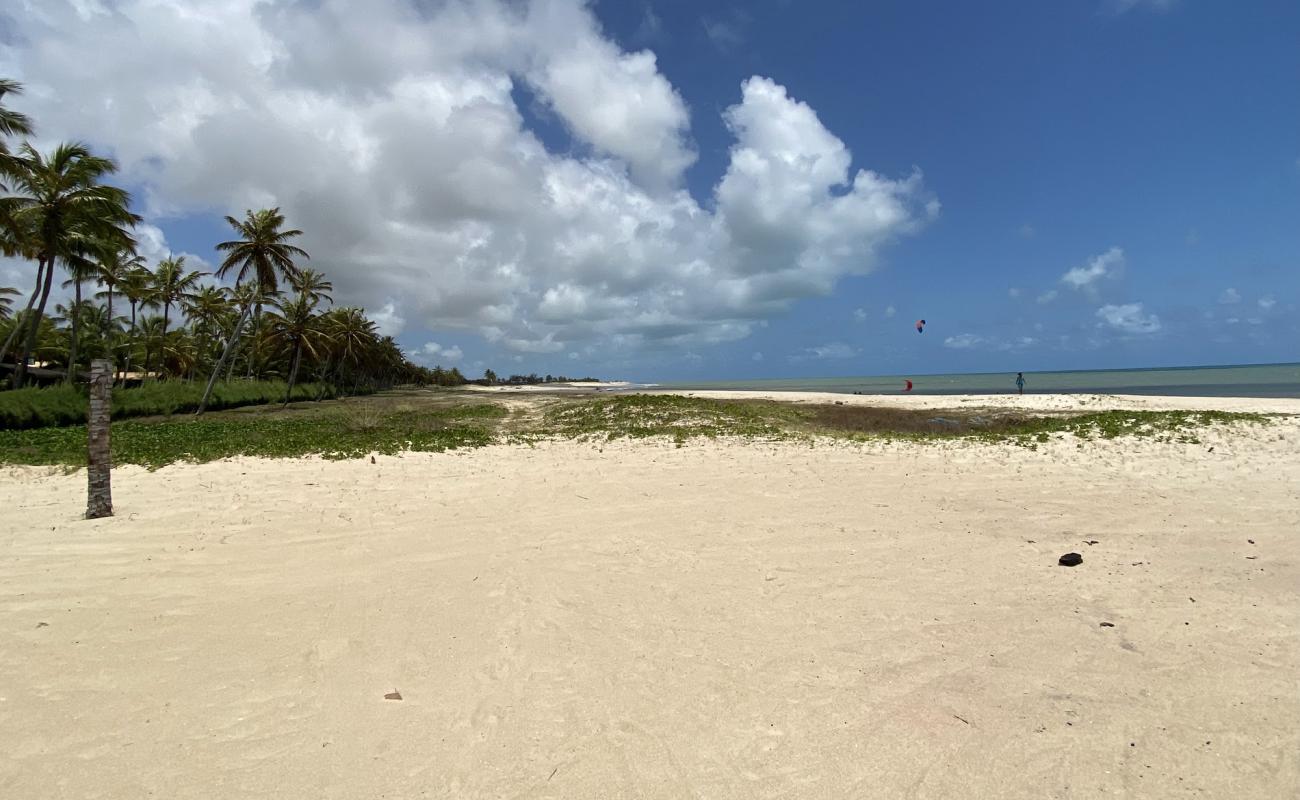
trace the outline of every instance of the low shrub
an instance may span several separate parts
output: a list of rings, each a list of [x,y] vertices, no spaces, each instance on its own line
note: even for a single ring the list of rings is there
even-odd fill
[[[83,424],[86,419],[88,402],[85,387],[61,385],[47,388],[32,387],[0,392],[0,430],[64,426]],[[161,416],[192,412],[197,408],[205,387],[201,382],[160,381],[129,388],[114,388],[112,396],[112,415],[114,419],[147,416]],[[287,383],[280,381],[233,381],[216,384],[208,406],[211,411],[251,405],[283,402]],[[331,386],[313,383],[294,385],[292,400],[311,400],[336,397],[340,394]]]

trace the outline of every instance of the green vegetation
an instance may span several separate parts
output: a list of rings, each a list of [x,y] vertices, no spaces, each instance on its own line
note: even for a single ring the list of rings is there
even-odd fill
[[[154,468],[179,461],[204,462],[233,456],[290,457],[317,455],[332,459],[356,458],[371,453],[393,454],[404,451],[437,451],[490,444],[494,439],[493,423],[507,413],[500,406],[481,404],[409,412],[353,410],[338,406],[320,414],[296,414],[292,412],[246,413],[158,422],[130,421],[112,424],[111,443],[115,464],[136,464]],[[87,435],[84,425],[69,427],[0,431],[0,462],[46,465],[84,466]]]
[[[84,423],[88,412],[85,388],[64,384],[48,388],[29,388],[0,392],[0,430],[73,425]],[[204,389],[200,384],[171,381],[147,383],[138,387],[114,390],[112,397],[112,417],[117,419],[193,412],[197,407]],[[286,395],[285,381],[225,381],[215,386],[209,409],[225,409],[252,405],[283,402]],[[310,383],[293,386],[291,400],[312,400],[335,397],[338,393],[335,386]]]
[[[793,406],[753,401],[720,401],[672,395],[625,395],[557,405],[544,415],[544,428],[538,433],[570,438],[643,438],[655,436],[670,436],[680,444],[693,437],[739,436],[761,438],[785,438],[789,432]]]
[[[1122,411],[1068,415],[1032,416],[1006,411],[925,411],[846,405],[805,405],[749,400],[728,401],[669,395],[535,397],[521,403],[512,398],[509,406],[468,392],[410,389],[345,400],[249,407],[216,413],[204,418],[139,419],[113,423],[112,446],[116,463],[156,467],[179,461],[204,461],[232,456],[293,457],[316,454],[329,458],[357,458],[371,452],[436,451],[495,443],[564,439],[601,441],[663,437],[683,446],[695,438],[736,437],[760,441],[836,438],[857,441],[967,441],[1017,444],[1033,448],[1056,437],[1083,440],[1146,437],[1160,441],[1196,443],[1200,431],[1211,426],[1268,424],[1267,415],[1215,412],[1144,412]],[[81,466],[86,458],[85,425],[0,431],[0,463]],[[266,390],[274,397],[283,387],[272,383]],[[190,403],[197,394],[196,383],[185,400]]]

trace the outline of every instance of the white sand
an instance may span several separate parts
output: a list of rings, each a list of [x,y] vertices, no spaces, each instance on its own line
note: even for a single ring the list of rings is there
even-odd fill
[[[1300,399],[1291,398],[1187,397],[1133,395],[1068,394],[924,395],[858,395],[824,392],[713,390],[684,391],[654,390],[645,393],[679,394],[691,397],[722,399],[766,399],[797,403],[826,403],[919,409],[966,409],[983,408],[1040,412],[1090,412],[1116,409],[1131,410],[1212,410],[1261,413],[1300,414]]]
[[[248,460],[114,472],[116,518],[82,522],[85,475],[19,468],[0,473],[0,796],[11,798],[807,797],[1143,797],[1280,798],[1300,795],[1300,422],[1287,419],[1262,430],[1211,432],[1201,444],[1057,441],[1036,450],[994,445],[866,445],[571,443],[337,462]],[[1067,550],[1084,554],[1077,569],[1055,565]]]

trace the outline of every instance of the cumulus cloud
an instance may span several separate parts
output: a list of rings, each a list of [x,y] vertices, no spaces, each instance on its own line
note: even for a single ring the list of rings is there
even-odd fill
[[[944,346],[954,349],[969,349],[977,347],[984,342],[983,337],[968,333],[964,333],[945,338],[944,342]]]
[[[896,314],[896,308],[892,305],[888,305],[884,311],[885,318],[893,318]]]
[[[834,342],[823,345],[804,349],[801,353],[792,357],[792,360],[831,360],[852,358],[860,351],[843,342]]]
[[[435,342],[427,342],[419,349],[418,354],[421,360],[429,363],[448,362],[455,363],[463,358],[463,350],[458,346],[445,347]]]
[[[1218,301],[1221,304],[1227,305],[1240,303],[1242,298],[1239,292],[1234,288],[1226,288],[1221,294]]]
[[[1159,331],[1162,326],[1158,317],[1153,313],[1145,313],[1143,303],[1134,303],[1118,305],[1111,304],[1103,306],[1096,311],[1096,316],[1101,320],[1101,324],[1121,332],[1129,334],[1151,334]]]
[[[1269,311],[1275,306],[1276,302],[1275,298],[1271,295],[1267,295],[1258,299],[1257,304],[1259,308],[1265,311]]]
[[[1052,289],[1044,292],[1037,296],[1036,301],[1039,304],[1047,304],[1056,299],[1059,294],[1057,290]]]
[[[1104,253],[1093,258],[1085,265],[1068,270],[1061,278],[1061,282],[1072,289],[1079,290],[1093,289],[1097,283],[1103,279],[1118,277],[1122,273],[1125,261],[1123,250],[1118,247],[1113,247]]]
[[[1023,336],[1007,339],[995,336],[988,337],[967,333],[963,333],[953,336],[945,337],[944,346],[953,349],[982,349],[1002,351],[1017,350],[1030,347],[1038,343],[1034,337]]]
[[[1169,11],[1177,5],[1178,0],[1106,0],[1104,7],[1113,13],[1122,14],[1136,10],[1145,10],[1159,13]]]
[[[0,66],[28,86],[22,105],[51,137],[87,139],[118,157],[128,180],[143,185],[147,216],[243,212],[243,208],[280,205],[292,225],[306,231],[302,244],[335,283],[338,302],[365,306],[389,336],[413,326],[470,331],[517,353],[554,352],[593,345],[614,350],[697,347],[744,338],[758,321],[787,310],[796,299],[827,294],[841,277],[873,270],[882,246],[918,230],[939,211],[917,172],[894,178],[856,167],[845,144],[822,125],[815,111],[768,77],[749,77],[723,118],[734,140],[725,172],[706,205],[684,189],[683,173],[695,161],[687,103],[660,71],[654,52],[625,52],[604,34],[590,9],[578,0],[424,3],[413,0],[376,0],[362,7],[347,0],[196,0],[183,4],[118,0],[111,5],[61,2],[30,4],[14,23]],[[520,89],[571,134],[572,146],[550,151],[530,128],[516,101]],[[103,54],[93,61],[66,57],[77,52]]]
[[[865,322],[868,316],[867,312],[863,308],[858,308],[853,311],[853,317],[856,323],[861,323]]]

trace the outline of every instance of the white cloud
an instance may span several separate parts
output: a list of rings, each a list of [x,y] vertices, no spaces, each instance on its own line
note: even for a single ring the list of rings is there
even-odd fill
[[[1105,7],[1115,14],[1123,14],[1135,10],[1144,10],[1161,13],[1171,10],[1177,5],[1178,0],[1106,0]]]
[[[435,342],[427,342],[418,350],[422,361],[430,363],[438,363],[439,361],[454,362],[460,361],[464,355],[462,349],[458,346],[445,347]]]
[[[982,337],[968,333],[964,333],[945,338],[944,342],[944,346],[954,349],[969,349],[977,347],[985,341]]]
[[[1260,298],[1257,302],[1259,308],[1265,311],[1269,311],[1275,306],[1276,302],[1275,298],[1269,294]]]
[[[116,0],[110,13],[91,12],[91,4],[33,3],[16,18],[0,66],[28,86],[21,105],[52,139],[86,139],[120,159],[125,179],[143,184],[147,216],[242,213],[245,208],[279,204],[319,268],[333,279],[339,303],[363,305],[390,336],[412,326],[475,332],[515,352],[553,352],[590,345],[609,350],[698,347],[745,337],[757,322],[785,311],[799,298],[828,294],[842,277],[871,271],[888,242],[918,230],[939,211],[917,172],[895,179],[855,167],[847,146],[823,126],[814,111],[769,78],[750,77],[723,117],[734,139],[728,165],[707,207],[683,189],[683,172],[694,160],[688,107],[649,51],[625,52],[604,35],[589,8],[578,0],[424,3],[407,0],[284,2],[193,0],[184,4]],[[551,152],[529,128],[514,98],[522,87],[572,135],[574,146]],[[67,54],[100,52],[94,65]]]
[[[953,349],[982,349],[1002,351],[1018,350],[1030,347],[1038,343],[1034,337],[1023,336],[1006,339],[999,337],[986,337],[968,333],[964,333],[944,338],[944,346]]]
[[[754,352],[751,357],[751,361],[760,362],[764,360],[764,355],[760,352]]]
[[[1036,301],[1039,304],[1046,304],[1051,302],[1056,299],[1059,294],[1057,290],[1053,289],[1045,292],[1037,296]]]
[[[1008,289],[1008,296],[1011,298],[1019,298],[1021,295],[1021,289],[1016,287],[1012,287]]]
[[[1102,322],[1100,323],[1122,332],[1132,334],[1151,334],[1159,331],[1162,326],[1158,317],[1154,313],[1145,313],[1143,304],[1139,302],[1120,305],[1104,305],[1096,311],[1096,315]]]
[[[382,336],[397,337],[405,327],[405,318],[399,313],[395,302],[390,299],[381,307],[377,310],[372,308],[369,313],[369,317],[375,324],[378,333]]]
[[[1123,250],[1118,247],[1113,247],[1104,253],[1091,259],[1086,265],[1068,270],[1061,278],[1061,282],[1073,289],[1078,290],[1091,289],[1099,281],[1105,278],[1116,278],[1122,273],[1125,261]]]
[[[744,43],[745,37],[744,31],[749,25],[750,17],[739,9],[733,9],[726,19],[711,17],[705,17],[701,19],[701,24],[707,38],[717,49],[725,53],[731,52]]]
[[[1219,303],[1227,305],[1232,304],[1237,304],[1241,302],[1242,298],[1239,292],[1234,288],[1226,288],[1221,294],[1218,300]]]
[[[853,317],[856,323],[861,323],[865,322],[868,316],[866,311],[862,308],[858,308],[853,311]]]
[[[893,318],[896,314],[896,310],[893,305],[889,305],[884,311],[885,318]]]
[[[845,359],[854,357],[859,351],[846,343],[840,342],[835,342],[805,349],[799,354],[791,358],[796,361],[805,360],[826,360]]]

